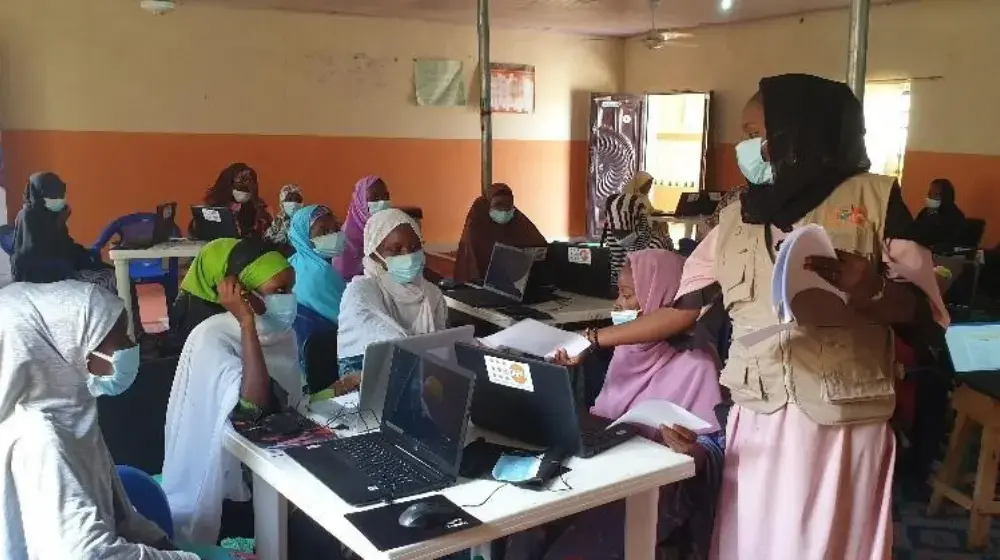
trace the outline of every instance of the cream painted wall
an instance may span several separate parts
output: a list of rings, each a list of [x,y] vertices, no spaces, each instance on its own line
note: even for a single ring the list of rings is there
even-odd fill
[[[908,149],[932,152],[980,154],[1000,154],[1000,106],[1000,75],[994,70],[1000,58],[1000,36],[995,32],[1000,19],[1000,0],[922,0],[872,9],[868,79],[915,78]],[[739,140],[740,112],[761,77],[788,72],[811,73],[842,80],[846,77],[848,18],[847,10],[744,24],[698,29],[693,40],[699,48],[665,48],[659,51],[646,50],[637,40],[626,44],[624,92],[653,92],[674,89],[712,90],[716,93],[713,115],[717,141],[732,142]],[[920,80],[930,76],[943,76],[938,80]]]
[[[155,18],[139,9],[137,0],[2,0],[0,4],[0,60],[5,76],[0,88],[0,111],[5,129],[223,133],[432,138],[477,138],[479,134],[477,87],[469,87],[469,104],[462,108],[421,108],[413,102],[412,61],[417,57],[462,59],[469,86],[476,82],[476,27],[266,11],[202,7],[191,1],[170,15]],[[536,67],[536,112],[532,115],[497,115],[493,125],[497,139],[565,140],[586,138],[589,91],[618,91],[623,64],[623,42],[553,34],[496,30],[493,34],[493,61],[532,64]]]

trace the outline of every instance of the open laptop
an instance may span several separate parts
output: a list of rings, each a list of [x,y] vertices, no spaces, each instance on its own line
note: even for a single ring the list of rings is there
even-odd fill
[[[617,286],[611,282],[611,257],[610,248],[602,247],[597,244],[585,244],[561,242],[552,242],[549,247],[548,256],[558,288],[568,292],[604,299],[617,299]]]
[[[676,208],[672,215],[675,217],[689,217],[704,216],[713,214],[721,201],[723,192],[689,192],[681,194]]]
[[[996,376],[1000,381],[1000,322],[953,324],[946,329],[945,338],[947,347],[955,373],[961,377],[970,375],[991,374]]]
[[[427,353],[446,361],[455,362],[454,346],[456,342],[472,343],[474,339],[474,326],[466,325],[459,327],[422,335],[417,335],[401,339],[372,343],[367,346],[364,354],[362,378],[359,399],[359,412],[365,420],[372,419],[376,422],[381,421],[387,386],[389,382],[394,347],[398,346],[415,353]]]
[[[210,241],[221,238],[240,238],[239,231],[234,215],[228,207],[216,206],[192,205],[191,210],[193,221],[193,231],[197,233],[198,238],[205,241]]]
[[[521,303],[524,297],[534,260],[534,252],[507,245],[497,243],[494,245],[483,286],[478,286],[469,284],[448,291],[446,295],[473,307],[496,307]]]
[[[544,361],[464,343],[457,343],[454,350],[459,364],[476,374],[476,383],[472,406],[471,419],[476,426],[528,444],[548,448],[554,448],[583,457],[591,457],[624,442],[638,434],[636,426],[622,424],[609,429],[610,421],[592,415],[576,400],[568,368]]]
[[[288,450],[287,454],[318,478],[346,502],[355,506],[369,505],[384,500],[394,500],[445,488],[455,483],[458,477],[468,424],[468,415],[476,377],[454,362],[445,361],[425,353],[415,353],[396,345],[384,405],[385,412],[379,431]]]
[[[120,249],[146,249],[170,240],[177,228],[174,219],[176,212],[177,202],[169,202],[157,206],[153,220],[145,219],[123,226],[120,231],[119,240],[116,247]]]

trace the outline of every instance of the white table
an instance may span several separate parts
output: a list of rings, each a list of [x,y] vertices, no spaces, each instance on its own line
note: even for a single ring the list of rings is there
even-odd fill
[[[560,325],[605,320],[609,319],[615,300],[596,298],[557,290],[554,294],[561,299],[527,306],[550,314],[552,318],[541,322],[553,325]],[[445,299],[449,308],[453,309],[503,328],[511,326],[519,321],[495,309],[472,306],[445,295]]]
[[[690,239],[697,240],[708,234],[707,220],[710,216],[693,216],[683,217],[664,215],[650,216],[650,222],[663,222],[669,224],[679,224],[684,226],[684,237]]]
[[[114,264],[118,295],[125,303],[125,308],[128,315],[128,332],[130,336],[134,336],[134,327],[133,306],[129,270],[129,260],[136,259],[194,258],[207,242],[184,239],[175,239],[144,249],[120,249],[114,248],[109,251],[109,255]]]
[[[432,559],[470,548],[595,507],[626,499],[626,559],[631,560],[653,560],[655,554],[659,487],[694,476],[694,461],[688,456],[675,453],[664,446],[641,438],[636,438],[590,459],[573,458],[566,463],[571,470],[562,477],[572,489],[565,490],[561,480],[554,481],[550,491],[529,491],[506,485],[488,499],[501,483],[484,480],[464,481],[440,492],[483,522],[481,526],[388,551],[380,551],[343,516],[361,509],[350,506],[304,468],[283,453],[276,455],[255,446],[228,428],[224,446],[253,472],[256,547],[259,558],[270,560],[287,560],[287,505],[289,500],[341,542],[365,559]]]

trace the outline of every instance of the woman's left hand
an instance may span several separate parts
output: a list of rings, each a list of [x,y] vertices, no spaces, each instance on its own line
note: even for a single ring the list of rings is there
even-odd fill
[[[806,257],[803,268],[816,273],[827,282],[847,294],[851,303],[861,303],[868,302],[877,292],[882,279],[876,263],[865,257],[844,251],[836,250],[837,258],[818,256]]]
[[[660,430],[664,444],[674,451],[678,453],[694,456],[697,446],[697,434],[682,426],[676,424],[671,427],[660,425]]]

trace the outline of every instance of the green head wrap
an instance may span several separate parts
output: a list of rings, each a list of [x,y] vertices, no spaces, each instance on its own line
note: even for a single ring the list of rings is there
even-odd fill
[[[218,303],[217,285],[227,273],[230,257],[240,240],[227,238],[213,240],[204,246],[195,259],[181,284],[181,289],[203,300],[214,303]],[[239,280],[248,290],[255,290],[279,273],[290,266],[286,258],[277,251],[262,249],[239,274]]]

